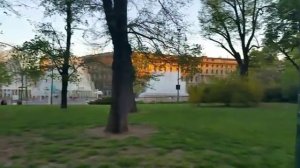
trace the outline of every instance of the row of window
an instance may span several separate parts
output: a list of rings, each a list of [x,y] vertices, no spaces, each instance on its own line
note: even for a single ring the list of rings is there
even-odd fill
[[[228,65],[220,64],[222,65],[217,64],[201,64],[201,67],[205,67],[203,66],[208,67],[210,66],[208,65],[211,65],[211,67],[217,67],[218,68],[219,67],[224,68],[222,67],[229,68],[233,68],[236,66],[232,65]]]
[[[226,74],[231,72],[232,74],[233,70],[223,70],[225,71],[221,70],[212,70],[214,69],[210,70],[210,74]],[[203,72],[205,72],[205,74],[209,74],[209,70],[207,69]],[[201,70],[200,73],[203,73]]]

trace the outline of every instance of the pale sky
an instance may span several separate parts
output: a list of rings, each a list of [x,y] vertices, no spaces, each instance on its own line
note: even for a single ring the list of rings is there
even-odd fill
[[[0,30],[4,33],[0,35],[0,41],[3,42],[14,45],[21,45],[24,41],[32,39],[36,35],[34,24],[43,21],[50,21],[54,23],[58,29],[63,29],[64,25],[61,17],[57,16],[50,18],[44,18],[43,13],[40,9],[34,8],[17,8],[17,10],[22,16],[18,16],[11,14],[8,16],[0,12]],[[221,48],[215,45],[216,44],[200,37],[199,32],[200,32],[199,23],[197,19],[200,4],[200,0],[194,0],[194,3],[191,5],[190,10],[187,11],[188,20],[192,25],[188,34],[187,33],[188,42],[200,44],[203,48],[202,55],[206,55],[212,57],[223,57],[232,58],[228,53]],[[92,49],[92,47],[88,46],[82,37],[82,32],[76,30],[72,39],[72,52],[76,55],[81,56],[91,54],[95,54],[95,52],[100,52]],[[107,47],[103,52],[112,51],[112,47]]]

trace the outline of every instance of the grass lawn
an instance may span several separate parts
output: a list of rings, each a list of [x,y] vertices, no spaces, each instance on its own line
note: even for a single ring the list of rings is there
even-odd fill
[[[57,168],[62,167],[79,168],[93,168],[144,167],[148,168],[171,167],[224,168],[292,168],[294,160],[294,146],[296,127],[296,105],[286,104],[264,104],[256,108],[195,107],[187,104],[139,104],[140,113],[131,114],[129,119],[131,124],[147,125],[156,129],[156,133],[149,137],[139,138],[132,136],[122,139],[113,139],[88,135],[87,130],[105,125],[108,113],[108,106],[70,106],[68,110],[62,112],[57,106],[0,106],[0,167],[22,168],[27,167]]]

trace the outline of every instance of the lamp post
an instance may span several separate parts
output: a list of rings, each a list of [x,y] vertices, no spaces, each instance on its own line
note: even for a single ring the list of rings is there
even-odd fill
[[[50,97],[49,95],[50,102],[49,102],[52,106],[53,102],[53,66],[51,66],[51,78],[50,91]]]
[[[51,81],[50,96],[50,103],[52,106],[53,102],[53,57],[51,60]],[[54,50],[54,36],[53,34],[52,41],[52,47]]]
[[[180,28],[176,29],[178,30],[178,38],[177,36],[178,40],[177,38],[178,42],[178,47],[177,45],[178,49],[177,47],[178,53],[177,68],[177,83],[176,87],[177,93],[177,102],[179,102],[180,92],[180,82],[179,84],[180,77],[180,73],[179,58],[180,54],[181,56],[180,49],[180,38],[181,34],[180,33],[181,29]]]

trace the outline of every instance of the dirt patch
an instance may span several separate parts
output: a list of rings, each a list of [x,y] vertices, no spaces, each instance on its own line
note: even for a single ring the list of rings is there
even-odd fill
[[[112,139],[121,139],[119,140],[125,139],[129,137],[136,137],[142,139],[146,139],[150,137],[152,135],[158,131],[154,128],[150,126],[142,125],[130,125],[129,127],[129,131],[125,133],[121,134],[113,134],[105,132],[105,127],[98,127],[89,129],[85,132],[88,136],[93,137],[105,138]]]
[[[25,153],[24,150],[23,146],[19,145],[21,143],[17,143],[18,139],[17,137],[12,137],[8,138],[4,137],[0,137],[0,164],[2,164],[5,166],[9,166],[13,163],[12,162],[11,158],[14,157],[22,155]]]

